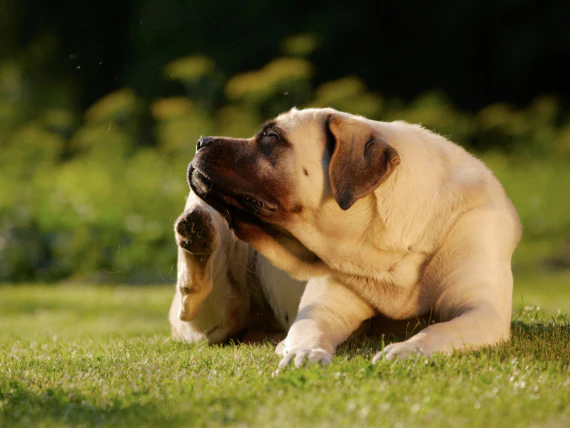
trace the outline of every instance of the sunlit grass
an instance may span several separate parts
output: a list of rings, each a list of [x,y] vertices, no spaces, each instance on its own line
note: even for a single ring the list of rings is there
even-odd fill
[[[166,315],[172,292],[171,287],[7,286],[0,290],[0,426],[219,426],[224,424],[259,426],[401,426],[569,426],[570,417],[570,320],[565,314],[555,315],[556,303],[568,298],[570,290],[563,290],[564,275],[552,282],[530,278],[517,289],[523,294],[525,307],[516,310],[513,322],[513,338],[509,343],[469,354],[373,365],[370,358],[381,345],[378,341],[366,340],[343,345],[331,367],[287,371],[276,377],[274,373],[278,360],[271,345],[188,346],[170,341]],[[536,280],[537,297],[547,299],[539,311],[528,291]]]
[[[535,271],[515,273],[515,284],[513,296],[513,304],[514,308],[523,308],[529,305],[539,306],[548,313],[556,313],[561,310],[570,314],[570,270],[562,271]]]
[[[165,286],[114,286],[64,285],[60,286],[40,285],[19,285],[17,286],[0,286],[0,339],[14,338],[31,340],[53,338],[89,338],[97,340],[115,335],[127,338],[158,334],[166,336],[169,332],[167,313],[173,294],[173,287]]]

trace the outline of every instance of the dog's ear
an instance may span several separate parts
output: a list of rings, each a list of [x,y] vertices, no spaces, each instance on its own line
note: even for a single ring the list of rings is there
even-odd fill
[[[361,121],[344,117],[339,114],[331,114],[327,121],[326,128],[332,149],[332,155],[329,165],[329,177],[334,197],[341,208],[346,211],[359,199],[369,194],[373,191],[388,178],[400,161],[399,153],[376,132]]]

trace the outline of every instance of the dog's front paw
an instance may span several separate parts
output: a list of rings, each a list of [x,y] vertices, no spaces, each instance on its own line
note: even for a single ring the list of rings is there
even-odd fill
[[[374,364],[383,359],[390,361],[396,359],[404,360],[417,356],[425,355],[427,356],[431,355],[431,352],[422,346],[421,342],[413,342],[408,341],[404,342],[400,342],[391,344],[387,346],[380,352],[375,355],[372,361]]]
[[[318,364],[325,366],[332,362],[333,356],[331,353],[322,348],[297,348],[289,350],[281,350],[284,356],[280,362],[278,368],[278,372],[290,366],[292,362],[296,368],[300,368],[306,364],[310,365],[319,363]]]

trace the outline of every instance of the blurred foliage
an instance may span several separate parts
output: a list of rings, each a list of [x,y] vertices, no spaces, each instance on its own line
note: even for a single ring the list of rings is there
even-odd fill
[[[315,90],[315,99],[309,104],[316,107],[327,106],[334,106],[336,109],[362,115],[371,118],[380,118],[383,104],[382,100],[378,95],[368,92],[366,86],[362,80],[354,76],[350,76],[322,84]]]
[[[165,76],[170,79],[179,81],[187,85],[198,82],[203,78],[206,77],[214,71],[214,64],[211,59],[203,56],[190,56],[176,60],[168,64],[165,69]]]
[[[282,111],[292,104],[302,104],[310,93],[310,78],[313,72],[313,66],[307,61],[301,58],[278,58],[265,65],[262,69],[239,74],[231,78],[226,85],[226,94],[229,100],[243,103],[244,107],[262,112],[269,116],[275,115]]]
[[[183,208],[188,188],[184,177],[199,135],[251,136],[264,120],[293,107],[328,106],[379,120],[405,120],[426,126],[477,153],[493,168],[515,203],[525,227],[524,239],[514,261],[517,267],[556,266],[570,267],[570,200],[563,195],[570,186],[570,119],[567,108],[568,94],[548,95],[549,87],[534,82],[523,98],[508,96],[523,86],[512,71],[525,64],[512,47],[524,37],[508,21],[497,50],[509,53],[509,62],[494,66],[506,87],[502,93],[489,81],[496,98],[513,100],[481,104],[490,98],[480,95],[481,87],[457,86],[463,77],[443,82],[421,67],[428,63],[437,68],[438,61],[417,50],[399,54],[397,39],[367,55],[362,37],[375,38],[390,30],[393,18],[379,27],[364,25],[373,13],[355,17],[353,9],[332,4],[312,16],[314,32],[295,24],[295,8],[279,10],[280,19],[292,22],[286,29],[269,19],[273,27],[266,40],[254,28],[263,13],[272,16],[274,7],[261,2],[253,9],[228,3],[226,13],[214,22],[202,18],[213,15],[216,6],[205,4],[199,7],[167,1],[148,0],[140,9],[129,34],[115,39],[117,29],[102,34],[115,23],[119,29],[132,13],[123,1],[68,6],[78,19],[70,23],[42,4],[28,0],[22,4],[40,7],[35,14],[8,2],[0,16],[0,281],[81,279],[92,281],[172,281],[175,277],[176,254],[171,224]],[[471,5],[458,6],[443,33],[473,20]],[[185,12],[204,29],[191,40],[179,37],[189,26]],[[450,64],[460,54],[450,45],[438,44],[438,55],[448,55]],[[126,40],[133,44],[131,52],[140,59],[116,66],[126,49]],[[244,36],[230,17],[252,24],[252,35]],[[43,10],[46,22],[58,23],[45,29],[35,16]],[[495,16],[508,13],[506,3],[500,1]],[[528,44],[529,54],[540,60],[536,45]],[[397,61],[401,75],[396,80],[391,69]],[[196,46],[196,42],[211,47],[209,55]],[[355,61],[356,45],[365,50],[357,54],[366,61]],[[556,46],[563,49],[568,39],[561,36]],[[236,31],[243,36],[227,40],[230,31]],[[555,7],[547,15],[553,19],[559,13]],[[469,52],[470,40],[462,51],[477,54],[477,48]],[[386,6],[393,11],[404,6],[393,4]],[[95,26],[108,18],[107,26]],[[471,95],[475,104],[464,103]],[[559,24],[552,23],[553,36]],[[459,77],[458,67],[449,67]],[[546,43],[538,37],[534,44]]]
[[[319,38],[315,34],[309,33],[302,33],[304,34],[299,34],[288,37],[281,43],[281,47],[283,51],[287,54],[295,56],[299,56],[303,57],[308,56],[316,50],[321,44]]]

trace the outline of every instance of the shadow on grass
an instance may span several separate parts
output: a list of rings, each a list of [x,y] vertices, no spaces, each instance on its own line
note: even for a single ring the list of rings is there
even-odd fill
[[[511,325],[511,340],[499,344],[464,353],[457,353],[451,358],[489,358],[499,361],[509,361],[515,358],[529,358],[537,361],[552,362],[570,365],[570,316],[561,312],[557,315],[550,316],[539,311],[537,307],[530,307],[519,313],[515,313]],[[348,340],[337,348],[337,356],[349,359],[356,357],[369,361],[386,346],[395,342],[405,341],[435,321],[431,316],[399,321],[376,318],[368,321]],[[216,346],[224,347],[255,346],[267,346],[269,350],[273,350],[277,342],[265,336],[256,341],[243,341],[232,339]],[[182,349],[186,348],[188,344],[174,343]],[[199,346],[208,346],[204,344]]]
[[[72,390],[50,389],[40,392],[34,392],[18,381],[13,381],[4,386],[4,390],[0,389],[0,426],[52,426],[56,425],[85,426],[98,426],[105,425],[134,426],[149,425],[160,426],[169,424],[173,422],[159,412],[157,406],[153,404],[125,404],[117,399],[104,406],[93,405],[93,397],[88,397]]]

